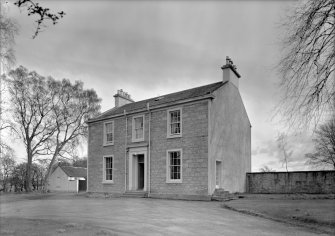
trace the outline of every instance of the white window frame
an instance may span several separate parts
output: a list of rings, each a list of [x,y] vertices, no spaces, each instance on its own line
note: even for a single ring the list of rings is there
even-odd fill
[[[182,108],[180,107],[176,108],[168,109],[167,112],[167,138],[175,138],[182,137]],[[171,121],[170,112],[176,111],[179,110],[180,114],[180,133],[178,134],[171,134]]]
[[[136,115],[138,116],[133,116],[132,119],[132,142],[137,142],[144,141],[145,131],[145,116],[143,115]],[[135,120],[136,118],[140,118],[140,116],[143,120],[143,136],[140,138],[136,138],[135,127]]]
[[[114,133],[115,135],[114,128],[114,121],[106,121],[108,122],[104,122],[103,125],[103,146],[115,145],[114,144],[115,137]],[[112,131],[113,137],[113,141],[108,143],[107,142],[106,124],[112,124],[112,128],[113,132]]]
[[[102,170],[103,174],[103,181],[101,182],[106,183],[112,183],[110,184],[114,183],[115,172],[114,163],[114,156],[112,155],[105,155],[107,156],[103,156],[103,172]],[[106,177],[106,158],[112,158],[112,180],[107,180]]]
[[[183,157],[182,149],[170,149],[166,151],[166,183],[182,183],[182,172],[183,166],[182,155]],[[170,153],[172,152],[180,152],[180,179],[171,179],[170,176]]]

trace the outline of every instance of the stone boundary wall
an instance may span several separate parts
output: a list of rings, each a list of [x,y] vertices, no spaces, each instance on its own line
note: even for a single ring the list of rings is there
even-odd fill
[[[246,189],[247,193],[309,193],[314,194],[335,193],[335,171],[297,171],[293,172],[263,172],[247,173],[247,187]]]

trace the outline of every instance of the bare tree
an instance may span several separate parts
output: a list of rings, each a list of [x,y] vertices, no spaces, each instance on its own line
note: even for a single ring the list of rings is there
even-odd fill
[[[14,4],[20,8],[25,8],[28,12],[28,16],[36,16],[39,18],[35,21],[37,24],[36,29],[33,38],[37,38],[35,37],[42,31],[42,27],[46,27],[45,22],[46,21],[51,21],[53,25],[57,24],[59,20],[59,19],[64,17],[65,13],[62,11],[55,13],[51,13],[49,8],[43,7],[37,2],[32,0],[17,0]]]
[[[35,156],[52,156],[44,180],[46,188],[52,165],[58,157],[67,158],[71,158],[71,153],[87,135],[86,119],[96,115],[100,112],[100,104],[101,100],[94,90],[83,90],[83,82],[77,81],[73,84],[68,80],[58,81],[50,77],[47,79],[39,75],[35,72],[29,72],[25,67],[20,67],[9,73],[10,79],[8,79],[9,85],[9,91],[11,95],[11,101],[16,129],[23,140],[27,150],[27,156],[28,158],[26,176],[27,191],[31,191],[30,175],[31,164]]]
[[[18,25],[16,21],[12,18],[8,17],[6,10],[5,4],[3,0],[0,0],[0,51],[1,67],[1,71],[0,75],[1,75],[5,72],[4,71],[9,69],[15,62],[15,52],[14,48],[15,42],[15,35],[17,35],[18,31]]]
[[[0,191],[2,191],[7,192],[8,190],[9,184],[14,170],[15,164],[14,153],[13,149],[9,148],[7,148],[6,151],[5,150],[2,156],[1,154],[0,161],[0,170],[2,186],[2,190],[1,188]]]
[[[10,69],[11,66],[14,65],[15,61],[14,45],[15,43],[15,36],[18,32],[18,26],[15,20],[11,18],[7,15],[5,4],[3,0],[0,0],[0,60],[0,158],[2,157],[4,149],[5,151],[8,146],[3,140],[3,131],[7,129],[8,130],[11,126],[9,121],[6,116],[6,109],[4,99],[5,87],[3,83],[3,74]]]
[[[87,168],[87,157],[82,157],[84,158],[79,158],[75,160],[74,161],[72,164],[74,167],[82,167]]]
[[[260,167],[260,171],[263,172],[274,172],[276,171],[271,168],[265,165],[261,168]]]
[[[30,72],[25,68],[21,66],[15,70],[12,70],[9,74],[8,84],[10,97],[10,101],[12,110],[14,124],[14,128],[22,139],[26,148],[27,155],[26,178],[25,185],[26,183],[26,191],[31,191],[31,168],[33,158],[38,155],[42,155],[47,153],[47,148],[45,145],[53,136],[56,131],[56,126],[50,115],[52,108],[51,104],[52,104],[53,95],[49,89],[46,78],[39,75],[35,72]]]
[[[6,13],[7,7],[9,2],[5,0],[0,0],[0,60],[1,58],[0,65],[0,120],[2,121],[0,124],[0,148],[3,148],[7,145],[3,142],[2,136],[3,130],[12,127],[10,122],[3,118],[5,111],[3,101],[3,96],[4,92],[3,85],[3,80],[2,75],[12,67],[16,63],[14,46],[15,42],[15,37],[18,33],[18,25],[15,19],[8,17]],[[43,7],[37,2],[32,0],[18,0],[13,3],[19,8],[27,10],[29,16],[36,16],[39,18],[35,21],[37,24],[36,29],[34,33],[33,38],[34,38],[42,31],[42,27],[46,27],[45,22],[47,21],[51,21],[53,25],[57,24],[60,19],[66,14],[62,11],[55,13],[51,13],[49,8]],[[0,150],[0,157],[1,155],[1,149]]]
[[[60,83],[56,81],[50,81],[49,85],[54,93],[55,99],[52,100],[52,116],[56,126],[55,136],[50,146],[50,150],[52,154],[52,158],[49,165],[45,179],[45,185],[47,188],[47,183],[53,166],[57,157],[65,158],[71,156],[71,151],[78,146],[80,141],[87,138],[87,126],[85,122],[90,118],[97,115],[100,111],[100,105],[101,99],[99,98],[94,90],[83,90],[83,82],[77,81],[73,84],[68,80],[64,79]]]
[[[11,190],[13,186],[15,192],[20,192],[24,191],[25,187],[26,185],[27,187],[26,180],[26,168],[27,164],[25,163],[20,163],[15,166],[11,177]],[[31,182],[30,180],[29,182]]]
[[[284,133],[279,133],[277,139],[277,144],[279,152],[281,152],[283,156],[283,157],[281,160],[282,166],[286,165],[285,166],[287,173],[288,171],[288,162],[290,161],[290,157],[291,157],[293,153],[292,149],[291,151],[289,151],[288,142],[288,136]]]
[[[301,125],[308,126],[317,124],[324,113],[328,110],[331,103],[335,96],[335,29],[335,0],[307,0],[288,17],[283,26],[287,33],[283,42],[283,51],[284,53],[279,65],[279,70],[282,77],[280,85],[283,94],[279,108],[279,114],[282,114],[289,126],[294,125]]]
[[[314,139],[315,145],[315,152],[313,153],[309,153],[305,155],[307,159],[308,159],[306,163],[313,166],[320,167],[324,167],[331,166],[335,171],[335,118],[333,118],[324,124],[320,125],[315,133],[316,134],[316,138]]]
[[[43,166],[36,163],[33,163],[32,166],[31,171],[32,169],[31,179],[33,190],[41,190],[44,184],[44,182],[45,170]]]

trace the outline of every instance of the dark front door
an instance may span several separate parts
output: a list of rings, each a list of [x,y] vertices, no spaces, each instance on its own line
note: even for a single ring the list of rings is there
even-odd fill
[[[79,191],[86,191],[87,187],[87,181],[85,180],[79,180]]]
[[[138,190],[143,190],[144,188],[144,155],[138,155]]]

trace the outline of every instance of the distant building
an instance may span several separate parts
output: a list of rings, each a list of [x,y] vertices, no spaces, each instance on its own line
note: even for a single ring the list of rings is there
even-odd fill
[[[239,75],[231,60],[227,57],[227,63],[222,67],[223,73],[223,80],[219,82],[141,101],[135,103],[129,95],[120,89],[115,96],[115,107],[95,118],[88,121],[89,131],[88,154],[88,192],[111,193],[119,194],[137,192],[142,192],[152,197],[191,198],[205,198],[211,196],[216,189],[224,189],[230,192],[246,192],[246,173],[251,171],[251,126],[239,92]]]
[[[77,192],[82,191],[86,191],[87,187],[87,168],[80,167],[64,166],[57,166],[52,173],[49,178],[49,185],[48,189],[51,191]]]

